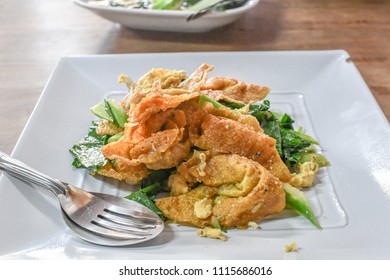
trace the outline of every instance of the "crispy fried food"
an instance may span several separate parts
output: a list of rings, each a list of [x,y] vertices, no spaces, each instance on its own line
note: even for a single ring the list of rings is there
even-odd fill
[[[184,127],[186,123],[185,118],[184,112],[179,110],[171,111],[169,117],[159,131],[152,133],[133,146],[130,151],[131,158],[149,157],[151,159],[145,159],[145,163],[151,162],[155,161],[153,159],[156,155],[166,151],[169,148],[173,146],[179,142],[183,138],[184,132]]]
[[[160,68],[154,68],[144,75],[135,83],[130,80],[127,76],[121,74],[119,82],[125,82],[128,86],[130,93],[124,98],[125,102],[121,105],[128,110],[136,104],[138,104],[151,90],[157,83],[161,89],[176,88],[181,82],[187,78],[186,72],[181,70],[179,71]]]
[[[141,123],[134,124],[130,123],[125,124],[124,136],[120,140],[116,142],[110,143],[102,147],[101,151],[104,156],[109,159],[118,161],[122,164],[126,164],[130,166],[135,166],[139,164],[138,162],[132,161],[130,154],[131,149],[138,143],[149,137],[154,133],[157,133],[162,128],[169,118],[173,112],[172,110],[159,113],[152,116],[147,120]],[[107,176],[112,173],[106,172]],[[113,177],[115,178],[119,176]]]
[[[233,78],[223,77],[211,77],[206,81],[205,85],[202,86],[201,90],[210,90],[215,93],[212,97],[216,100],[226,100],[236,102],[250,103],[257,102],[264,99],[268,94],[270,92],[270,88],[263,86],[252,84],[247,84],[239,80]]]
[[[186,71],[180,70],[172,70],[161,68],[153,68],[153,69],[141,77],[137,82],[135,92],[142,92],[148,89],[152,88],[153,84],[157,81],[161,84],[161,88],[165,89],[178,87],[181,82],[187,78]]]
[[[185,178],[183,177],[178,173],[174,172],[174,173],[170,175],[168,180],[167,185],[170,190],[170,195],[175,196],[189,192],[191,189],[191,188]]]
[[[186,122],[186,116],[183,110],[173,110],[183,103],[199,96],[199,92],[192,93],[187,90],[175,88],[163,88],[161,85],[161,78],[155,71],[147,75],[157,79],[153,84],[149,84],[146,80],[142,80],[136,87],[139,92],[137,99],[138,103],[132,103],[128,113],[129,117],[129,122],[125,124],[124,135],[119,141],[108,144],[101,149],[104,156],[109,159],[118,161],[122,165],[127,165],[127,168],[134,168],[139,165],[144,165],[151,169],[162,169],[174,167],[187,158],[190,152],[190,143],[185,130]],[[108,169],[103,172],[108,176],[119,178],[123,178],[134,181],[129,172],[123,171],[127,169],[114,170]],[[166,87],[173,84],[177,86],[179,78],[165,78]],[[143,95],[142,90],[147,87],[147,94]],[[182,77],[180,73],[175,77]],[[131,103],[135,100],[131,98]],[[125,174],[116,174],[122,172]]]
[[[206,198],[209,199],[213,198],[215,195],[215,188],[204,186],[200,186],[187,193],[177,196],[172,196],[160,199],[156,201],[156,205],[164,214],[167,218],[179,224],[198,227],[202,228],[211,224],[211,217],[204,219],[200,219],[195,215],[194,206],[196,202]]]
[[[289,182],[291,179],[291,175],[287,167],[280,158],[275,146],[275,140],[263,133],[250,129],[246,126],[242,125],[238,122],[227,118],[219,117],[209,114],[204,119],[202,126],[202,135],[195,141],[195,146],[205,150],[209,150],[215,153],[236,154],[247,157],[261,164],[279,179],[284,182]]]
[[[207,102],[205,105],[204,103],[202,110],[204,114],[204,115],[211,114],[220,117],[222,117],[237,121],[238,122],[252,130],[259,132],[263,132],[263,130],[260,125],[259,121],[254,117],[253,116],[246,113],[245,108],[242,109],[238,111],[234,111],[226,107],[216,108]]]
[[[182,177],[177,183],[182,184],[184,180],[190,185],[194,182],[201,182],[200,186],[179,195],[159,199],[156,204],[165,216],[177,223],[199,227],[212,226],[211,217],[216,218],[222,226],[227,228],[238,227],[246,227],[250,221],[254,221],[279,212],[285,207],[285,197],[281,182],[258,163],[245,157],[233,154],[229,155],[223,154],[213,155],[209,152],[196,152],[193,157],[178,168],[178,174],[172,175]]]
[[[207,64],[202,64],[195,72],[191,74],[189,78],[183,81],[179,86],[179,88],[188,90],[192,92],[199,92],[205,84],[208,78],[208,72],[213,71],[214,67]]]
[[[113,123],[109,121],[102,119],[99,122],[98,126],[96,129],[96,133],[100,135],[107,135],[107,134],[111,135],[116,134],[124,130]]]
[[[201,128],[201,124],[205,115],[204,109],[203,111],[198,105],[198,99],[191,99],[191,100],[184,102],[177,107],[177,109],[182,110],[185,114],[186,121],[186,125],[185,129],[187,133],[187,135],[190,140],[190,143],[192,147],[193,145],[193,140],[191,139],[197,138],[200,134]]]
[[[206,64],[202,64],[197,70],[186,79],[185,78],[185,72],[181,71],[162,71],[165,69],[155,69],[147,74],[139,80],[134,90],[133,96],[130,99],[130,109],[129,117],[131,118],[131,122],[137,122],[146,119],[151,115],[160,111],[164,111],[170,108],[175,108],[185,101],[198,97],[201,93],[200,89],[205,83],[208,77],[207,73],[213,69],[213,67]]]
[[[159,112],[178,107],[180,104],[188,100],[199,97],[200,92],[192,92],[185,90],[180,89],[170,90],[162,90],[157,87],[152,91],[138,103],[134,107],[134,109],[130,111],[129,117],[131,122],[135,123],[147,119],[154,114]]]
[[[125,137],[123,137],[116,142],[111,143],[106,145],[101,148],[101,150],[104,156],[116,164],[113,164],[109,162],[102,168],[96,171],[101,175],[114,178],[120,180],[124,180],[132,184],[137,184],[145,177],[149,174],[149,171],[145,165],[145,164],[136,163],[129,158],[129,152],[131,145],[125,141]]]
[[[126,124],[124,135],[119,141],[104,146],[101,150],[105,157],[119,161],[122,165],[126,165],[133,169],[137,166],[141,165],[153,170],[164,169],[170,168],[178,165],[190,155],[190,144],[185,134],[184,128],[186,124],[185,113],[180,110],[167,110],[153,115],[145,121],[134,125]],[[116,178],[124,176],[127,180],[130,174],[123,169],[107,172],[107,176],[114,175]],[[122,175],[116,174],[123,171]],[[131,177],[130,181],[135,181]]]
[[[147,163],[151,163],[161,158],[161,154],[179,142],[182,136],[182,131],[179,129],[167,129],[169,130],[164,130],[156,133],[145,139],[132,147],[130,151],[130,157],[134,159],[138,159],[139,162]]]
[[[144,164],[135,165],[131,165],[127,164],[127,162],[120,159],[117,159],[114,165],[109,162],[102,168],[97,171],[97,173],[104,176],[113,178],[119,180],[124,180],[130,184],[137,184],[144,178],[149,174],[149,171]]]
[[[177,166],[190,155],[190,144],[185,134],[185,128],[186,122],[185,113],[181,110],[173,110],[171,113],[163,126],[162,126],[160,131],[153,133],[148,137],[133,146],[130,151],[130,157],[138,162],[143,163],[150,169],[165,169]]]
[[[219,199],[213,209],[213,216],[216,217],[221,225],[227,228],[237,227],[240,228],[247,228],[249,221],[256,221],[269,216],[281,212],[285,207],[285,194],[282,188],[279,180],[278,180],[268,172],[264,172],[259,183],[247,196],[235,198],[220,196]]]
[[[153,162],[147,163],[145,164],[149,169],[154,170],[166,169],[174,167],[178,165],[184,160],[189,157],[191,148],[189,140],[185,140],[174,145],[165,151],[160,154],[160,159],[157,160]]]
[[[200,107],[198,103],[200,95],[206,95],[214,99],[244,103],[250,103],[261,100],[269,93],[269,88],[252,84],[248,84],[236,79],[220,77],[209,78],[208,73],[214,68],[207,64],[203,64],[188,77],[184,71],[169,70],[156,68],[147,73],[135,83],[128,76],[121,76],[120,81],[126,83],[130,91],[121,103],[129,117],[124,129],[122,138],[116,142],[105,145],[101,150],[105,157],[111,160],[98,172],[103,175],[137,184],[152,171],[176,167],[176,171],[169,177],[170,196],[157,200],[156,204],[166,217],[180,224],[203,228],[212,226],[216,219],[220,225],[227,228],[239,227],[245,228],[249,223],[279,212],[285,208],[285,196],[281,181],[290,182],[291,174],[277,152],[274,139],[264,134],[257,119],[248,114],[249,106],[238,110],[232,110],[226,107],[214,108],[209,102]],[[102,122],[101,131],[108,131],[110,127]]]
[[[140,122],[132,123],[130,122],[125,125],[124,137],[126,138],[126,142],[130,143],[134,145],[142,141],[146,138],[151,136],[154,133],[156,133],[162,129],[165,124],[171,116],[173,112],[173,108],[168,110],[159,112],[150,116],[148,119],[143,120]]]
[[[129,153],[131,146],[130,144],[126,142],[126,139],[127,138],[123,137],[117,141],[106,145],[101,148],[101,151],[104,156],[109,159],[118,161],[123,162],[123,164],[127,163],[129,165],[133,166],[135,165],[130,162]]]
[[[201,182],[206,185],[212,187],[217,187],[216,194],[231,197],[238,197],[247,195],[258,183],[260,178],[260,173],[259,164],[245,157],[233,154],[229,155],[221,154],[217,155],[213,155],[209,152],[205,152],[195,151],[193,155],[189,160],[178,167],[178,173],[183,177],[191,184],[195,182]]]

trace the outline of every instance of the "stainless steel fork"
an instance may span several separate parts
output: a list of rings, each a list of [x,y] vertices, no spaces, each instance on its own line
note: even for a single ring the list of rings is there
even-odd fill
[[[78,235],[85,240],[97,244],[112,246],[120,246],[129,245],[146,241],[155,237],[161,233],[165,225],[158,215],[146,207],[136,202],[128,200],[124,198],[105,194],[98,194],[90,193],[69,184],[50,177],[13,158],[6,154],[0,151],[0,169],[12,176],[25,182],[40,186],[52,192],[59,200],[65,220],[70,227]]]

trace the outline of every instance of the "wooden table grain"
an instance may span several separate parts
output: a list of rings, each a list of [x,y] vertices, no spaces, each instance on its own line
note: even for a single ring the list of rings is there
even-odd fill
[[[48,1],[36,0],[2,0],[0,4],[0,144],[0,150],[11,153],[55,65],[63,55],[76,55],[163,52],[237,51],[300,50],[317,50],[344,49],[349,53],[388,120],[390,115],[390,0],[282,0],[261,0],[259,5],[236,22],[228,26],[207,33],[191,34],[132,30],[110,22],[66,0],[52,0]]]

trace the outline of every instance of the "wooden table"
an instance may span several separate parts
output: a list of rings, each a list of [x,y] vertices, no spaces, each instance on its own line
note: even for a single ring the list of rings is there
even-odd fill
[[[114,53],[171,52],[282,50],[310,50],[343,49],[350,54],[387,118],[390,119],[390,1],[384,0],[286,0],[280,1],[262,0],[258,6],[237,22],[226,27],[205,34],[182,34],[174,33],[130,30],[105,20],[67,0],[52,0],[48,1],[36,0],[1,0],[0,8],[0,150],[10,153],[25,125],[55,65],[61,56]]]

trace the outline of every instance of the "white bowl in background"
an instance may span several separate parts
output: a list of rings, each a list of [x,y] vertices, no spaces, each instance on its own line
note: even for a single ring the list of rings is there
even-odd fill
[[[205,15],[195,20],[187,21],[187,18],[194,13],[190,11],[168,10],[156,10],[129,8],[113,7],[106,7],[89,3],[88,0],[71,0],[76,4],[91,11],[96,14],[106,19],[120,24],[126,27],[135,29],[161,31],[182,32],[190,32],[194,33],[199,32],[206,32],[216,28],[224,26],[237,20],[247,12],[254,8],[258,4],[260,0],[248,0],[243,6],[219,12],[213,12]]]

